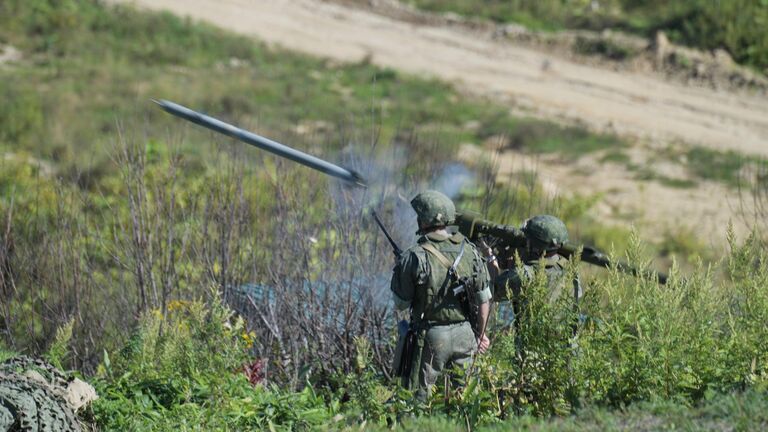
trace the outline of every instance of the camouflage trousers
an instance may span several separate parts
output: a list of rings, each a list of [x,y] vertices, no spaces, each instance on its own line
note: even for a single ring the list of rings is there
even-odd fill
[[[418,374],[418,382],[416,390],[416,397],[421,401],[426,401],[429,397],[433,387],[444,370],[451,369],[455,366],[468,367],[477,348],[477,343],[475,335],[469,321],[453,324],[432,326],[426,331],[418,369],[412,372]]]

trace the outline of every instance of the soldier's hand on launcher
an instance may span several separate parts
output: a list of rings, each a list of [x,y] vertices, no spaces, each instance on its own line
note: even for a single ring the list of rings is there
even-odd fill
[[[495,255],[492,247],[487,243],[485,238],[479,238],[477,242],[478,249],[483,255],[488,266],[488,269],[490,273],[492,278],[496,277],[500,271],[498,261]]]
[[[480,251],[486,258],[493,255],[493,251],[486,241],[485,238],[479,238],[477,242],[477,246]]]

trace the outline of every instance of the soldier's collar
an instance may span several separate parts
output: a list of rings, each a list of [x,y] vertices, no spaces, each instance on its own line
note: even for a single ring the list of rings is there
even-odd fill
[[[444,241],[452,237],[449,232],[448,234],[435,231],[425,234],[425,237],[430,240],[439,242]]]

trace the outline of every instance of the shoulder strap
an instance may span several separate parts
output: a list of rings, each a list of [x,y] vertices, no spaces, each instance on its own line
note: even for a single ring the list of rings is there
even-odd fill
[[[426,243],[421,244],[422,248],[433,255],[441,264],[447,268],[449,268],[452,266],[452,262],[443,254],[432,244],[428,242],[424,242]]]
[[[461,277],[458,273],[458,265],[461,260],[463,256],[465,243],[463,243],[460,251],[455,261],[451,262],[442,252],[440,252],[432,243],[426,242],[421,245],[423,249],[432,254],[441,264],[447,268],[449,274],[452,274],[459,278]]]
[[[442,266],[446,267],[446,276],[441,286],[438,291],[438,296],[442,298],[446,289],[452,282],[452,281],[460,279],[457,268],[463,256],[465,249],[465,244],[462,240],[461,248],[454,262],[452,262],[433,244],[428,241],[419,244],[422,249],[435,257]],[[428,293],[427,304],[419,319],[420,321],[425,315],[431,316],[434,305]]]

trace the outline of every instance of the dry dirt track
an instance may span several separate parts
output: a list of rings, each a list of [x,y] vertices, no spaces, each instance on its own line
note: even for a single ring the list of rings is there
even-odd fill
[[[413,73],[430,75],[456,83],[481,94],[493,94],[544,117],[578,120],[597,129],[609,128],[623,135],[649,138],[651,142],[681,142],[768,156],[768,98],[733,94],[666,82],[654,75],[628,74],[577,64],[547,54],[478,36],[456,29],[413,25],[368,12],[316,0],[118,0],[153,9],[163,9],[198,19],[287,48],[337,60],[355,61],[369,55],[374,63]]]

